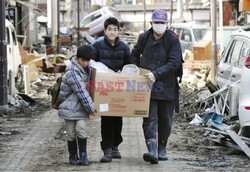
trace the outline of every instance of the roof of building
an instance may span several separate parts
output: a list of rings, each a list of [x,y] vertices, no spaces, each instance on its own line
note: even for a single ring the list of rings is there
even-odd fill
[[[140,11],[142,11],[144,10],[144,6],[143,4],[131,5],[132,4],[120,5],[116,4],[114,8],[116,10],[120,12]],[[146,11],[154,11],[156,9],[163,9],[169,11],[170,11],[170,3],[163,3],[159,4],[147,4],[146,7]],[[205,3],[190,3],[188,7],[189,10],[200,9],[210,9],[210,8],[209,4]],[[173,6],[173,10],[176,10],[176,3],[174,3]],[[186,8],[186,6],[183,7]]]

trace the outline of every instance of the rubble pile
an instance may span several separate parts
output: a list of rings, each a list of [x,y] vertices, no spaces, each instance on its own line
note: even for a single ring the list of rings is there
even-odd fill
[[[203,89],[198,89],[196,85],[191,83],[183,82],[180,87],[180,114],[187,120],[191,120],[194,116],[194,114],[200,114],[205,111],[202,109],[202,105],[200,103],[201,98],[210,94],[209,90],[205,87],[201,88]]]
[[[9,101],[8,105],[9,107],[7,112],[0,114],[4,117],[27,117],[36,116],[49,109],[51,100],[47,93],[47,89],[55,82],[55,74],[53,74],[46,76],[44,74],[39,76],[42,78],[40,81],[33,82],[31,85],[30,93],[29,95],[22,93],[24,91],[19,92],[13,96],[14,97],[9,96]]]
[[[250,138],[236,134],[239,133],[240,127],[238,116],[230,116],[228,112],[225,111],[226,104],[217,100],[226,94],[217,94],[217,92],[211,93],[208,87],[197,88],[197,84],[193,84],[188,82],[181,83],[180,100],[180,114],[178,115],[183,121],[187,121],[196,127],[192,127],[192,132],[188,132],[191,137],[195,137],[195,144],[201,144],[205,145],[212,141],[218,144],[238,150],[244,152],[250,159]],[[190,126],[184,126],[185,129],[187,132]],[[211,140],[208,143],[207,139]]]

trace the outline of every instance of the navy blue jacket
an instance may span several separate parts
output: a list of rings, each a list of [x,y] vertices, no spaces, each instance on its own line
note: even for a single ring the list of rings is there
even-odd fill
[[[178,37],[170,31],[166,30],[162,38],[156,41],[153,36],[153,32],[152,28],[147,31],[139,35],[138,40],[131,53],[130,59],[130,63],[135,64],[141,67],[150,70],[154,75],[157,81],[153,85],[151,95],[151,99],[162,100],[176,100],[177,96],[178,87],[177,76],[177,72],[181,65],[181,58],[182,60],[181,52],[181,48],[180,43]]]
[[[107,66],[109,68],[116,72],[119,70],[122,70],[123,66],[129,63],[130,51],[129,47],[123,42],[119,40],[119,38],[116,39],[114,46],[109,43],[106,36],[105,36],[103,40],[98,41],[93,44],[95,58],[93,60],[100,62],[101,62]]]

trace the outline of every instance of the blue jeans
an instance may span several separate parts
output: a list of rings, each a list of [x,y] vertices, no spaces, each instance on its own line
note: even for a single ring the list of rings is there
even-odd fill
[[[171,132],[173,116],[175,105],[175,101],[155,100],[150,99],[149,117],[148,118],[144,118],[143,121],[143,128],[145,140],[152,139],[157,139],[157,133],[158,135],[158,141],[167,141],[169,137]]]

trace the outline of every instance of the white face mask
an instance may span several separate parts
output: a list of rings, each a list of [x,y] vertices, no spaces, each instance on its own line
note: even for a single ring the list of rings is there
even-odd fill
[[[153,29],[157,34],[161,34],[165,32],[166,28],[166,24],[153,24]]]

